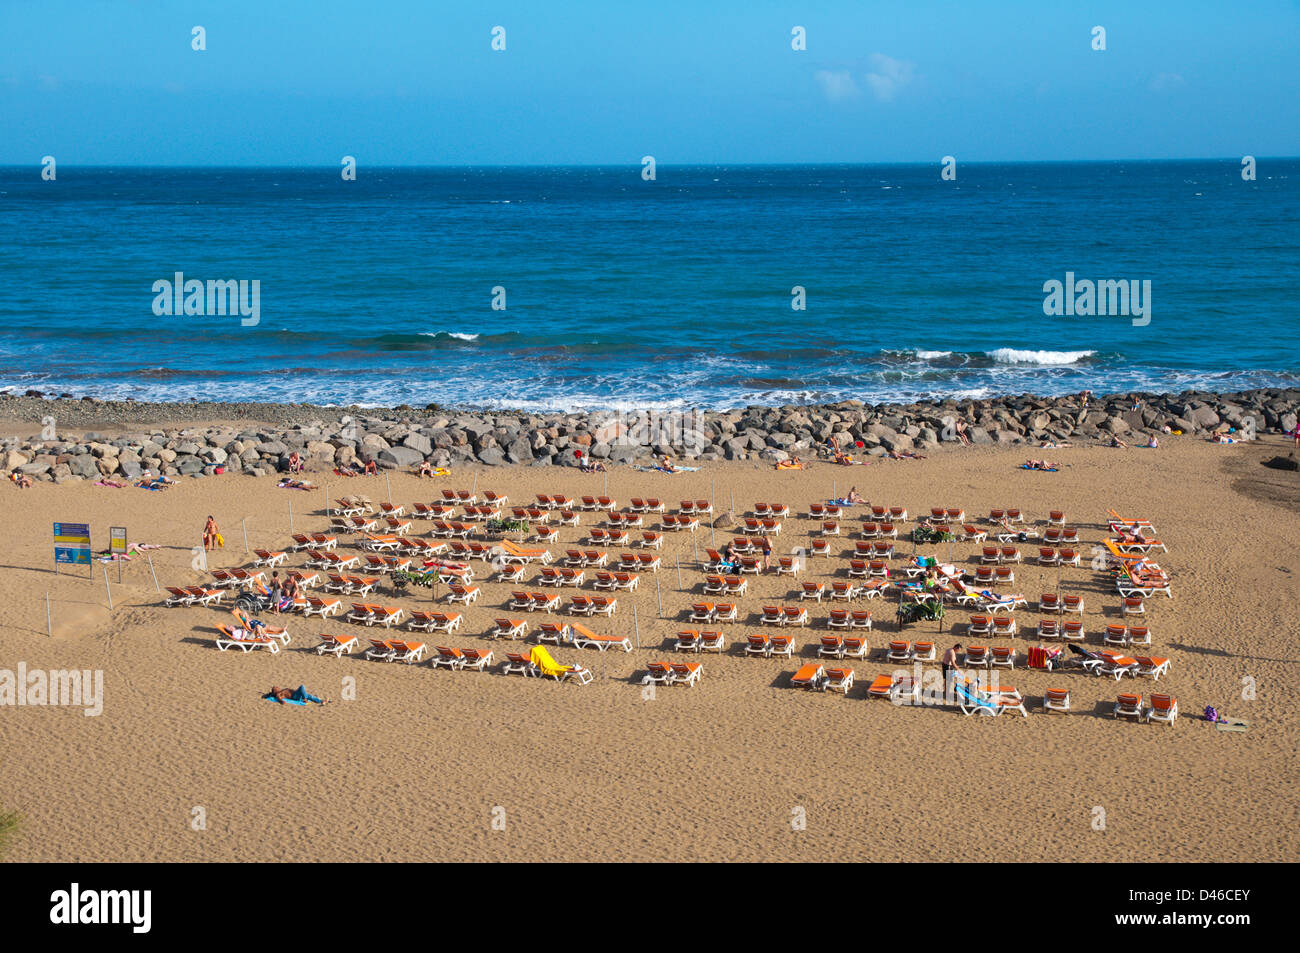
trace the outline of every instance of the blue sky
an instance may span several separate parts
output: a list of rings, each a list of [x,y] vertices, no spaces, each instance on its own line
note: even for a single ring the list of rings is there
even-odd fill
[[[364,165],[636,163],[648,153],[662,163],[935,161],[947,153],[966,161],[1300,155],[1300,8],[1295,1],[1221,2],[864,2],[596,2],[561,0],[550,3],[337,2],[106,0],[0,0],[0,164],[33,164],[50,153],[63,165],[336,165],[348,153]],[[207,51],[191,50],[191,27],[206,28]],[[1106,27],[1106,52],[1090,49],[1093,26]],[[506,27],[506,51],[491,51],[491,29]],[[807,51],[791,50],[791,28],[807,30]]]

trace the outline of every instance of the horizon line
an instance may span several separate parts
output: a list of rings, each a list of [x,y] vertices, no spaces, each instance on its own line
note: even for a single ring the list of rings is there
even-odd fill
[[[656,168],[753,168],[836,167],[855,168],[881,166],[910,167],[943,164],[941,158],[925,160],[742,162],[713,161],[673,162],[655,161]],[[642,168],[640,159],[627,162],[531,163],[378,163],[373,165],[357,162],[358,167],[389,170],[410,169],[562,169]],[[1247,156],[1208,156],[1141,158],[1039,159],[957,159],[960,165],[990,166],[997,165],[1080,165],[1092,164],[1221,162],[1239,163]],[[94,163],[78,164],[59,162],[62,169],[187,169],[220,170],[337,170],[341,164],[273,163],[269,164],[115,163]],[[36,161],[27,163],[0,163],[0,170],[41,168],[42,162]],[[1300,161],[1300,155],[1252,156],[1257,161]]]

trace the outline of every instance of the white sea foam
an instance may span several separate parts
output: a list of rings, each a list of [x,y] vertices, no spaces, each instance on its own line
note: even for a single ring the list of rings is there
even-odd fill
[[[915,352],[915,357],[920,360],[930,360],[952,356],[953,351],[941,351],[919,350]]]
[[[421,332],[421,336],[428,336],[436,338],[444,336],[464,341],[473,341],[478,339],[480,335],[475,333],[438,331],[436,332]]]
[[[1096,354],[1095,350],[1073,351],[1026,350],[1010,348],[1000,348],[987,352],[988,356],[999,363],[1016,364],[1034,364],[1048,366],[1053,366],[1073,364]]]

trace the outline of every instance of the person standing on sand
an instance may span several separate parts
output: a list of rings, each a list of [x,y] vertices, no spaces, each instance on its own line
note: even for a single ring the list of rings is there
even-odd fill
[[[218,527],[213,516],[209,515],[206,522],[203,532],[203,543],[205,551],[207,551],[215,548],[219,531]]]
[[[960,643],[955,643],[942,655],[942,673],[945,697],[948,695],[950,683],[950,673],[954,674],[957,670],[957,654],[964,648]]]

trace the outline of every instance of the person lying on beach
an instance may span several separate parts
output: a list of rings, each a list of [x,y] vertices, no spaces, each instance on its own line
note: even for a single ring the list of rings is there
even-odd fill
[[[343,467],[336,467],[333,472],[337,475],[345,477],[355,477],[359,475],[359,472],[354,467],[347,466]]]
[[[608,472],[604,462],[592,461],[584,457],[580,459],[580,467],[583,473]]]
[[[1072,445],[1069,441],[1060,442],[1048,440],[1049,441],[1043,441],[1040,445],[1040,449],[1059,449],[1072,447]]]
[[[911,451],[906,450],[902,451],[896,451],[890,450],[888,453],[889,458],[894,460],[913,459],[925,459],[926,457]]]
[[[95,483],[96,486],[101,486],[113,488],[125,488],[128,484],[118,481],[105,478]]]
[[[23,489],[30,488],[33,484],[31,477],[27,474],[22,473],[16,470],[10,474],[10,478],[19,488]]]
[[[1128,448],[1128,444],[1121,440],[1118,436],[1114,436],[1109,446],[1115,448]]]
[[[1027,469],[1049,471],[1055,471],[1059,469],[1059,464],[1043,460],[1029,460],[1021,467]]]
[[[834,462],[840,465],[853,465],[854,461],[852,456],[844,452],[840,447],[836,438],[832,436],[827,439],[827,444]]]
[[[286,488],[310,491],[315,489],[314,485],[307,481],[291,479],[286,479],[277,484],[278,488]]]
[[[328,703],[328,700],[311,694],[306,690],[304,685],[300,685],[297,689],[292,690],[275,686],[267,693],[260,697],[267,700],[272,700],[282,704],[289,703],[304,705],[308,702],[323,704]]]
[[[1232,444],[1238,442],[1226,433],[1217,433],[1206,439],[1210,441],[1220,444]]]

